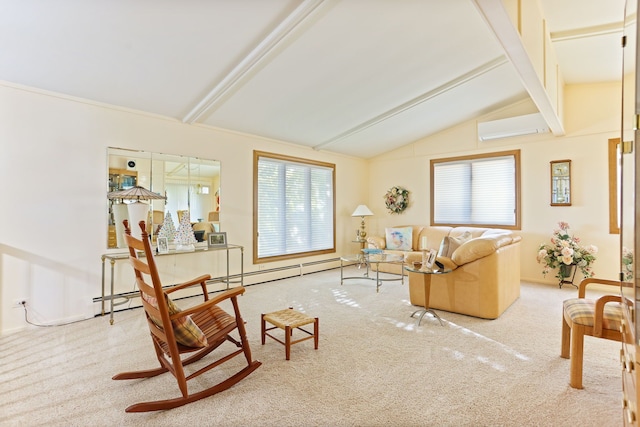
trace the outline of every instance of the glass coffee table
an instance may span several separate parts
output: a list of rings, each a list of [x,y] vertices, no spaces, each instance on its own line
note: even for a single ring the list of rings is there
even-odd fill
[[[404,256],[396,254],[386,254],[382,253],[370,254],[361,253],[359,254],[353,254],[342,256],[340,257],[341,265],[341,286],[344,280],[355,279],[367,279],[376,281],[376,292],[379,292],[380,287],[384,281],[396,281],[400,280],[403,285],[404,283],[404,269],[401,269],[402,272],[399,278],[380,278],[379,271],[379,264],[384,263],[404,264]],[[343,269],[346,262],[348,265],[356,263],[360,269],[363,265],[366,270],[363,276],[358,276],[344,277]],[[375,277],[370,277],[370,268],[371,264],[376,264],[376,273]]]
[[[439,269],[435,270],[431,269],[418,269],[411,266],[404,266],[404,270],[408,271],[411,274],[420,274],[422,277],[424,289],[424,308],[414,311],[410,317],[413,318],[417,313],[419,316],[416,324],[419,326],[422,319],[428,313],[437,319],[443,327],[443,321],[435,311],[429,307],[431,278],[435,274],[446,274],[451,272],[451,269]]]

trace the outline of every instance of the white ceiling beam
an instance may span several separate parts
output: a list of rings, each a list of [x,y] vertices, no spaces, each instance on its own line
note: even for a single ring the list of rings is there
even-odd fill
[[[245,57],[235,66],[233,70],[222,79],[193,109],[186,114],[182,120],[185,123],[192,123],[196,121],[206,113],[224,100],[224,97],[245,81],[250,76],[252,71],[258,67],[278,46],[284,40],[322,4],[326,0],[303,0],[301,4],[266,37]]]
[[[517,30],[514,26],[505,9],[502,0],[473,0],[473,2],[495,35],[498,41],[520,77],[526,90],[549,126],[554,135],[558,136],[565,134],[564,128],[546,89],[538,76],[531,60],[528,55]]]
[[[490,71],[509,62],[505,56],[501,56],[480,66],[432,90],[410,100],[354,127],[324,142],[313,147],[313,149],[318,150],[363,131],[375,125],[413,108],[427,101],[445,93]]]
[[[608,24],[575,29],[562,31],[552,32],[550,33],[550,37],[553,42],[565,41],[581,39],[617,33],[622,34],[624,26],[624,22],[619,22],[617,23],[612,23]]]

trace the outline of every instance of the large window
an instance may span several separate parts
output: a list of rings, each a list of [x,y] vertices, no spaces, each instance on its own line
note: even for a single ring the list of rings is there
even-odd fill
[[[498,227],[512,229],[520,229],[520,150],[462,157],[431,160],[431,225]]]
[[[272,261],[289,258],[335,252],[335,199],[334,195],[335,165],[269,153],[254,151],[254,237],[254,263]]]

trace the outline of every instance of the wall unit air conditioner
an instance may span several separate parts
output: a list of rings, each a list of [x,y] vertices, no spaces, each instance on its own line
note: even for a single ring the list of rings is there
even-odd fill
[[[478,123],[478,137],[480,141],[484,141],[525,135],[536,134],[549,132],[549,128],[540,113],[530,114],[492,121]]]

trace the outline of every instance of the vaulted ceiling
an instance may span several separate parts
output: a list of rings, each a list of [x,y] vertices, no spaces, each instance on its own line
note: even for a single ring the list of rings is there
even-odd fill
[[[505,44],[483,16],[487,9],[501,6],[501,0],[57,0],[0,0],[0,79],[7,84],[24,86],[169,117],[187,123],[218,127],[358,157],[369,158],[534,95]],[[625,0],[539,0],[566,84],[621,80],[621,37]]]

